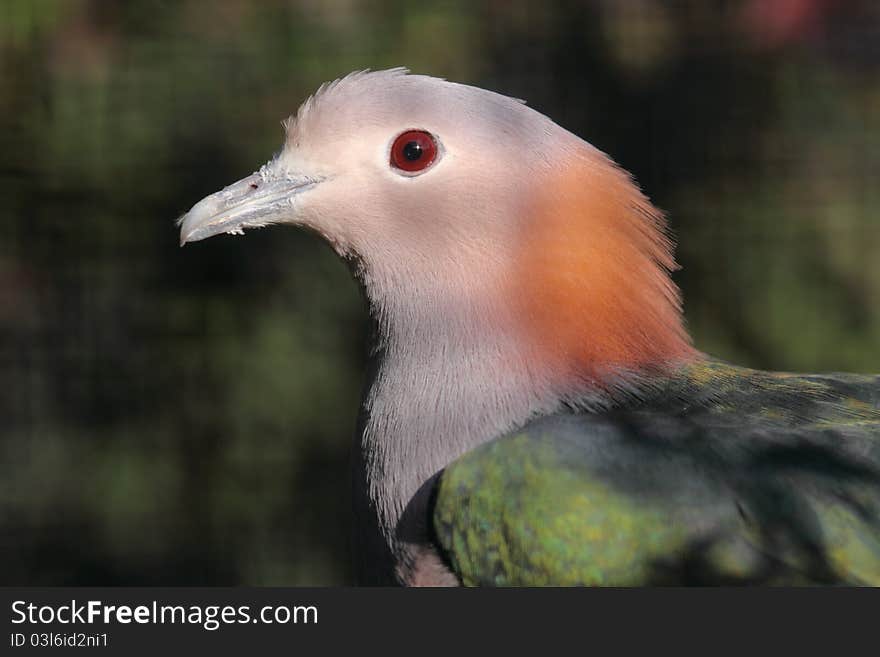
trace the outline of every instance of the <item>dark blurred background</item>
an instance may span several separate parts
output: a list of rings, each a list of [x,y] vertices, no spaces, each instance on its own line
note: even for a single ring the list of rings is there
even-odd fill
[[[515,95],[615,157],[669,215],[677,237],[688,321],[700,349],[741,364],[774,369],[880,371],[880,2],[816,0],[520,2],[374,2],[363,0],[105,2],[98,0],[0,0],[0,584],[331,584],[348,582],[348,454],[362,380],[367,318],[356,286],[328,248],[308,234],[281,227],[179,248],[175,219],[201,197],[254,170],[282,144],[281,123],[318,84],[356,69],[401,66]]]

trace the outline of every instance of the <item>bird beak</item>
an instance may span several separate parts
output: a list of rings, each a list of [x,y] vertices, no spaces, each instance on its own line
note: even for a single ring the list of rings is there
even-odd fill
[[[198,241],[221,233],[242,234],[244,228],[256,228],[285,221],[290,221],[295,212],[297,195],[315,186],[320,180],[303,176],[289,175],[277,176],[261,171],[236,182],[203,199],[194,206],[179,220],[181,246],[188,242]]]

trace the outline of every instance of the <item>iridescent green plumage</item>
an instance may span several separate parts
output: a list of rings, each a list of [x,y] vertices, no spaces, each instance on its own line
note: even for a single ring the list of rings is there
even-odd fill
[[[798,375],[753,371],[713,361],[699,361],[664,382],[649,397],[600,413],[570,413],[536,420],[519,431],[489,443],[463,456],[445,470],[438,488],[434,516],[436,535],[451,565],[465,584],[512,585],[628,585],[706,583],[843,583],[880,585],[880,377],[849,375]]]

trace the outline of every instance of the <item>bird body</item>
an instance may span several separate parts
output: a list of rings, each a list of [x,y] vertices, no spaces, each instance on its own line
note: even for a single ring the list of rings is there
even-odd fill
[[[880,586],[880,488],[877,477],[880,455],[880,377],[835,374],[822,376],[759,372],[706,359],[686,366],[655,386],[653,393],[598,413],[560,413],[536,420],[461,457],[446,468],[439,485],[434,512],[437,540],[464,582],[473,585],[528,585],[768,584],[841,583]]]
[[[256,173],[201,201],[182,218],[181,243],[275,223],[291,223],[316,231],[353,264],[375,324],[371,373],[355,443],[355,511],[361,580],[368,583],[638,583],[656,580],[646,562],[662,557],[671,564],[695,540],[713,539],[699,528],[727,526],[731,504],[748,512],[732,482],[753,442],[800,439],[799,400],[809,401],[817,383],[809,377],[789,379],[727,368],[695,350],[684,327],[679,292],[669,276],[675,264],[663,216],[610,158],[521,102],[489,91],[396,70],[354,74],[323,87],[285,124],[286,141],[281,153]],[[810,411],[831,448],[858,444],[864,474],[863,485],[877,494],[878,382],[867,379]],[[656,504],[643,504],[626,479],[639,458],[649,459],[642,469],[661,484],[660,467],[682,478],[668,496],[651,497],[649,482],[640,491]],[[622,511],[605,527],[595,513],[600,499],[650,515],[659,527],[682,529],[675,542]],[[716,463],[725,476],[709,474],[698,447],[683,446],[705,429],[707,453],[722,445],[742,445],[744,453]],[[776,400],[781,420],[736,405],[754,400],[749,389]],[[540,502],[575,505],[557,517],[559,532],[540,525]],[[677,504],[691,491],[711,491],[703,516]],[[611,488],[597,477],[609,463],[621,472]],[[521,461],[545,469],[537,479],[514,466]],[[628,449],[631,441],[653,443],[657,451]],[[851,413],[830,413],[852,401]],[[729,422],[741,411],[744,423]]]

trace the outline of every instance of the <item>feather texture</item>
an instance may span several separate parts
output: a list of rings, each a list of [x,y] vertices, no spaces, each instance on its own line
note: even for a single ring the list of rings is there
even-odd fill
[[[555,372],[586,379],[594,388],[607,388],[621,372],[659,373],[669,364],[696,356],[682,322],[680,293],[668,274],[676,267],[664,217],[639,190],[628,174],[617,167],[607,156],[583,142],[573,140],[559,156],[562,166],[538,185],[524,211],[527,217],[515,261],[518,275],[512,278],[508,295],[520,301],[523,326],[527,328],[536,362],[550,362]]]
[[[848,375],[799,375],[759,372],[708,360],[687,366],[662,383],[652,397],[602,413],[556,415],[537,420],[518,431],[476,449],[448,467],[441,478],[434,515],[436,535],[456,573],[466,584],[517,585],[783,584],[828,583],[880,585],[880,377]]]
[[[353,73],[323,86],[286,122],[284,149],[257,172],[199,202],[181,221],[182,242],[281,222],[306,227],[322,235],[340,255],[353,261],[375,324],[372,362],[355,444],[354,495],[362,582],[446,583],[458,577],[466,583],[645,583],[665,581],[822,581],[877,582],[878,382],[871,378],[780,375],[743,370],[708,360],[693,348],[682,321],[680,295],[669,274],[676,268],[664,216],[609,157],[522,102],[487,90],[396,70]],[[416,176],[395,168],[389,158],[396,138],[411,129],[430,133],[438,156]],[[436,534],[456,574],[446,571],[431,539]],[[428,512],[442,471],[433,519]]]

